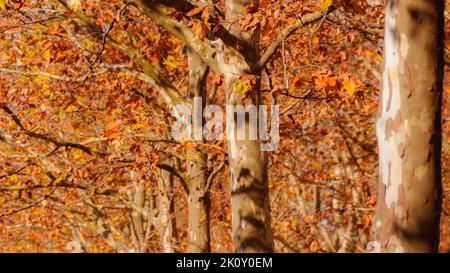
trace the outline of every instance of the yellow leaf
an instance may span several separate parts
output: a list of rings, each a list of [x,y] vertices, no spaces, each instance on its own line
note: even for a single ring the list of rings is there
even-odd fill
[[[74,105],[69,105],[66,109],[65,111],[68,112],[72,112],[78,108]]]
[[[360,134],[357,139],[359,142],[364,142],[365,140],[365,136],[362,134]]]
[[[346,90],[349,95],[352,96],[356,91],[356,84],[354,80],[350,78],[351,79],[345,80],[343,86],[344,90]]]
[[[172,56],[170,56],[164,60],[163,63],[165,65],[175,69],[175,68],[179,67],[178,66],[175,61],[175,58]]]
[[[122,145],[118,147],[119,149],[125,151],[129,149],[129,146],[127,145]]]
[[[38,83],[42,83],[48,80],[49,79],[48,76],[42,75],[40,75],[33,78],[34,83],[35,82]]]
[[[81,150],[77,149],[73,149],[72,151],[72,155],[74,160],[78,160],[82,158],[83,156],[83,152]]]
[[[86,37],[83,41],[83,46],[87,49],[89,50],[93,48],[93,44],[91,40],[87,38]]]
[[[58,114],[56,114],[59,119],[62,120],[66,117],[66,115],[65,110],[64,112],[61,108],[57,113]]]
[[[116,108],[112,110],[112,113],[115,114],[119,114],[123,111],[119,108]]]
[[[248,89],[247,85],[240,81],[238,81],[233,84],[233,92],[240,93],[246,94],[245,93],[249,90]]]
[[[134,124],[130,127],[134,130],[136,130],[145,128],[145,125],[141,123],[137,123],[135,124]]]
[[[383,58],[381,55],[382,54],[376,54],[374,58],[374,60],[381,62]]]
[[[13,199],[14,197],[14,199],[19,197],[19,190],[13,190],[11,193]]]
[[[46,83],[43,83],[41,88],[43,88],[41,89],[45,91],[44,92],[50,91],[50,85]]]
[[[14,175],[10,175],[8,178],[9,181],[13,182],[17,182],[18,179],[17,174],[12,174]]]
[[[0,0],[0,11],[2,11],[6,9],[6,6],[3,0]]]
[[[62,176],[59,177],[54,180],[54,184],[57,184],[62,181],[63,177],[62,179]]]
[[[44,51],[43,55],[46,60],[50,60],[51,56],[51,52],[49,50],[45,50],[47,51]]]
[[[319,5],[321,10],[325,10],[326,9],[332,4],[332,0],[323,0],[321,4]]]

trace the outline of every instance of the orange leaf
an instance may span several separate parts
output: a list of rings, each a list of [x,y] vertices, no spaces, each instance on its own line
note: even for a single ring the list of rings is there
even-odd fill
[[[107,123],[105,127],[105,130],[109,131],[112,130],[116,129],[120,126],[120,122],[112,121],[108,123]]]
[[[197,7],[193,9],[186,14],[191,17],[192,17],[202,12],[205,7]]]
[[[205,37],[208,30],[207,26],[202,22],[195,22],[193,25],[193,29],[197,37],[201,40],[203,40]]]
[[[253,13],[257,11],[258,9],[258,4],[253,2],[253,3],[248,4],[244,9],[244,12]]]

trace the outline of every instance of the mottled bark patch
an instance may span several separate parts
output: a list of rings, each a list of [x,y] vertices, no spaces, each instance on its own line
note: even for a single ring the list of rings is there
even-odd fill
[[[440,161],[438,149],[440,143],[432,136],[439,136],[440,127],[438,103],[442,92],[430,92],[430,90],[442,90],[438,76],[443,72],[436,55],[443,44],[440,34],[442,30],[442,2],[419,0],[388,0],[386,4],[385,27],[385,42],[383,88],[380,100],[380,109],[376,125],[379,150],[380,176],[377,207],[373,228],[375,239],[370,245],[371,251],[382,252],[420,252],[435,251],[437,246],[438,226],[439,219]],[[436,66],[441,71],[436,72]]]

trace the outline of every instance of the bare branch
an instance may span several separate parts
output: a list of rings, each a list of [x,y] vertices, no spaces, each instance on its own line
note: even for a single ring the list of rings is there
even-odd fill
[[[292,245],[286,240],[281,236],[277,235],[274,235],[274,239],[281,243],[283,246],[292,251],[295,253],[301,253],[302,251],[294,246]]]
[[[21,122],[20,120],[8,106],[4,105],[0,107],[10,116],[15,123],[21,130],[23,133],[31,137],[43,140],[51,143],[57,146],[56,150],[60,147],[67,147],[79,149],[85,152],[90,155],[98,156],[102,156],[100,157],[107,155],[104,153],[95,151],[88,147],[84,145],[76,143],[71,142],[59,141],[49,136],[31,131],[25,128]]]
[[[53,188],[51,192],[45,195],[39,199],[26,205],[19,208],[6,213],[0,214],[0,217],[10,216],[19,212],[32,208],[41,203],[47,199],[55,192],[57,188],[55,188],[57,187]],[[55,180],[54,180],[50,183],[52,184]]]
[[[175,106],[178,105],[186,105],[188,104],[186,100],[173,85],[164,71],[151,64],[145,57],[133,49],[116,41],[110,37],[101,35],[103,32],[100,27],[95,24],[91,18],[87,16],[84,12],[78,9],[74,12],[77,18],[86,29],[95,37],[100,40],[106,37],[106,42],[114,49],[128,56],[136,64],[143,69],[144,73],[152,79],[151,84],[156,88],[169,109],[175,109],[174,113],[178,116]],[[60,3],[69,9],[69,6],[65,0],[59,0]]]
[[[109,33],[112,29],[116,21],[119,20],[122,13],[126,8],[129,4],[127,3],[125,3],[120,9],[117,15],[113,18],[108,26],[107,30],[101,35],[103,36],[102,39],[100,48],[98,51],[94,60],[90,65],[89,68],[91,68],[97,63],[100,58],[103,51],[105,47],[106,41]]]
[[[32,165],[34,165],[34,163],[29,163],[31,164],[28,164],[18,169],[5,174],[4,175],[0,175],[0,179],[8,177],[19,173],[26,168]],[[0,192],[1,190],[3,188],[0,188]]]
[[[18,186],[4,187],[0,187],[0,192],[14,191],[19,190],[31,190],[47,188],[51,187],[72,188],[82,189],[85,190],[89,190],[90,188],[89,186],[77,183],[71,183],[63,180],[58,183],[54,185],[48,185],[42,184],[32,185]],[[114,189],[108,189],[94,188],[93,190],[96,194],[109,196],[117,194],[117,191]]]
[[[226,163],[226,161],[222,161],[217,167],[213,168],[213,169],[209,175],[207,179],[207,182],[204,189],[204,194],[206,194],[210,189],[212,185],[212,182],[218,173],[225,167]]]
[[[285,39],[292,34],[298,29],[308,24],[316,21],[321,19],[334,9],[334,7],[331,3],[331,5],[322,10],[307,14],[298,19],[295,23],[287,27],[281,32],[279,34],[277,38],[270,44],[257,63],[253,69],[254,73],[260,71],[267,63],[276,52],[279,47],[283,41]]]
[[[163,9],[156,4],[150,1],[134,0],[136,1],[132,1],[136,6],[139,9],[148,17],[154,21],[157,24],[163,27],[175,36],[180,39],[188,45],[194,52],[200,58],[214,71],[219,72],[218,66],[215,56],[216,49],[209,44],[198,39],[195,34],[184,22],[175,20],[170,17]]]
[[[72,77],[61,75],[49,73],[44,71],[32,72],[22,71],[18,69],[4,68],[0,67],[0,72],[6,73],[9,74],[17,74],[29,77],[45,77],[62,81],[73,82],[81,82],[85,81],[86,77],[85,75],[78,77]],[[91,74],[93,75],[90,76],[95,76],[103,74],[107,71],[105,70],[98,73]]]
[[[161,5],[173,8],[183,13],[187,13],[197,7],[190,2],[186,0],[154,0],[152,1],[146,0],[143,2],[155,2]]]
[[[189,195],[190,189],[189,191],[189,187],[186,181],[188,180],[184,177],[184,176],[179,170],[168,164],[162,163],[158,163],[156,166],[161,169],[165,170],[171,173],[180,179],[180,182],[187,195]]]

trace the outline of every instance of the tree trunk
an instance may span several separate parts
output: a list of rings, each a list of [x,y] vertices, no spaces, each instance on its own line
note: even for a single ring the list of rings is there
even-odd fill
[[[441,193],[440,156],[440,110],[442,91],[442,56],[443,0],[404,0],[400,1],[388,0],[386,4],[385,27],[385,43],[383,85],[376,128],[379,151],[379,160],[380,176],[376,214],[373,224],[374,240],[369,248],[376,252],[425,252],[436,251],[438,246]]]
[[[145,223],[144,219],[143,212],[145,208],[145,190],[144,185],[136,181],[134,170],[130,174],[133,184],[134,190],[128,192],[130,202],[131,202],[138,208],[143,211],[138,211],[134,209],[130,212],[131,222],[131,228],[133,240],[136,246],[136,250],[141,253],[146,252],[145,233]]]
[[[253,141],[247,133],[243,140],[238,140],[236,135],[237,123],[233,113],[227,123],[227,127],[231,125],[235,130],[227,131],[231,194],[232,224],[234,247],[234,252],[273,252],[273,241],[270,223],[270,213],[268,191],[267,164],[267,154],[261,150],[259,136]],[[237,92],[236,88],[242,79],[241,76],[252,74],[251,69],[257,58],[257,50],[259,39],[259,29],[252,31],[243,31],[238,23],[233,23],[230,28],[230,32],[248,47],[238,52],[230,46],[223,45],[223,50],[218,50],[217,58],[221,71],[224,75],[224,84],[227,106],[244,106],[253,105],[258,107],[260,102],[259,85],[259,77],[252,77],[255,82],[251,92],[245,94]],[[225,19],[234,19],[238,18],[246,6],[252,2],[248,0],[226,0]],[[244,124],[245,131],[257,130],[257,125],[251,123],[247,113]],[[227,115],[230,114],[227,108]]]
[[[175,253],[175,245],[177,238],[176,221],[174,215],[174,204],[173,181],[173,175],[168,171],[160,169],[160,176],[158,182],[159,196],[159,203],[160,215],[159,219],[160,227],[160,238],[162,247],[164,253]]]
[[[188,202],[189,214],[189,235],[188,252],[193,253],[205,253],[210,252],[210,198],[208,189],[206,189],[207,179],[207,167],[206,154],[193,149],[188,151],[187,172],[189,187],[189,198]],[[189,79],[189,92],[194,96],[193,103],[194,137],[195,143],[199,143],[203,142],[202,126],[203,122],[203,109],[205,105],[206,84],[206,80],[208,72],[208,68],[199,57],[188,49]]]
[[[188,253],[206,253],[210,252],[210,199],[209,192],[205,190],[206,182],[207,180],[205,159],[203,153],[197,153],[201,156],[200,160],[193,162],[189,161],[188,173],[190,180],[190,185],[189,202],[188,206],[189,210],[189,236]]]

